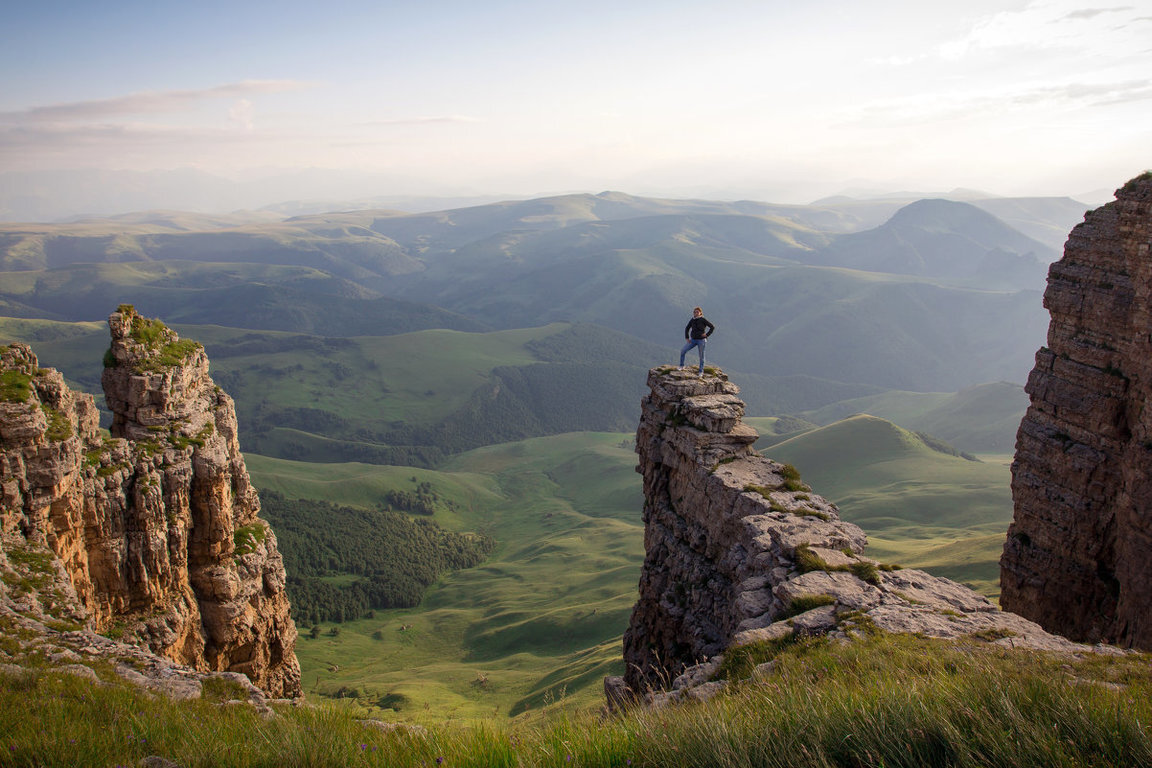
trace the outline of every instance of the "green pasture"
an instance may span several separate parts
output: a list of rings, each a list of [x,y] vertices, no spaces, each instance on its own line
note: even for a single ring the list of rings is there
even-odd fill
[[[395,709],[403,719],[469,719],[491,715],[516,716],[561,700],[580,708],[600,704],[602,676],[620,672],[620,639],[634,602],[642,557],[641,492],[631,434],[572,433],[485,447],[461,454],[437,470],[357,464],[309,464],[249,455],[246,459],[255,484],[294,498],[320,498],[339,504],[373,507],[386,490],[428,481],[453,507],[436,515],[437,523],[454,530],[483,532],[497,539],[497,549],[483,565],[447,576],[433,587],[418,608],[376,612],[373,618],[342,624],[334,637],[326,624],[314,640],[303,626],[298,647],[307,691]],[[994,598],[998,593],[998,558],[1011,510],[1006,456],[975,462],[933,451],[911,433],[879,418],[860,416],[789,439],[768,451],[773,458],[795,464],[815,491],[837,502],[844,518],[860,524],[870,536],[870,556],[959,580]]]
[[[827,425],[860,413],[867,413],[895,423],[907,429],[926,432],[970,453],[1008,453],[1014,449],[1016,431],[1028,405],[1028,397],[1020,385],[1006,382],[994,382],[971,387],[955,393],[925,393],[894,390],[845,400],[799,414],[804,418],[821,425]]]
[[[599,706],[603,676],[622,672],[620,639],[634,603],[642,557],[641,495],[630,434],[574,433],[482,448],[458,456],[440,471],[352,464],[307,464],[249,455],[245,457],[255,485],[298,498],[321,498],[336,503],[371,506],[387,488],[407,488],[415,477],[455,504],[452,514],[437,513],[436,521],[448,528],[486,532],[498,541],[497,549],[483,565],[445,577],[428,592],[419,608],[376,612],[374,618],[341,624],[333,637],[327,624],[315,640],[304,627],[297,648],[308,693],[353,697],[359,702],[397,710],[404,719],[471,719],[494,715],[516,716],[562,700],[575,707]]]
[[[438,421],[466,403],[472,392],[486,383],[494,367],[538,362],[523,344],[558,332],[567,326],[558,325],[485,333],[469,333],[439,329],[390,336],[352,337],[321,346],[303,346],[293,350],[290,341],[296,334],[263,331],[257,334],[247,330],[208,326],[176,326],[181,335],[204,343],[211,357],[214,377],[220,372],[230,385],[225,387],[238,402],[268,401],[282,407],[317,408],[359,421],[426,425]],[[231,356],[211,355],[213,349],[241,346],[247,338],[278,338],[285,342],[283,350]]]

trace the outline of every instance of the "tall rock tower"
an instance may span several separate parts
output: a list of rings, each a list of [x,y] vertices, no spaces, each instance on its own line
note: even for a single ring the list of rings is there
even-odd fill
[[[882,564],[863,555],[867,539],[861,528],[840,518],[837,508],[800,481],[796,468],[770,460],[752,448],[758,433],[742,421],[744,406],[737,387],[715,368],[701,378],[689,372],[666,367],[650,370],[636,438],[644,490],[645,558],[630,624],[623,637],[624,677],[605,680],[606,693],[615,706],[631,699],[681,694],[730,647],[765,641],[824,634],[845,638],[858,631],[914,632],[936,637],[985,636],[1009,638],[1015,646],[1054,648],[1061,646],[1032,622],[999,610],[982,596],[961,585],[921,571]]]
[[[1001,560],[1001,605],[1071,639],[1106,642],[1152,650],[1152,255],[1152,173],[1146,173],[1117,190],[1115,201],[1091,212],[1070,234],[1063,258],[1051,266],[1044,303],[1051,315],[1047,345],[1039,350],[1026,389],[1032,401],[1019,429],[1011,482],[1015,511]]]
[[[196,670],[241,672],[273,697],[300,695],[300,671],[294,652],[296,633],[285,588],[285,571],[272,529],[258,517],[260,506],[239,450],[234,402],[210,379],[208,360],[201,345],[180,339],[159,321],[145,319],[125,304],[108,319],[112,338],[103,376],[106,401],[113,415],[110,440],[101,437],[92,396],[70,392],[59,372],[40,368],[33,351],[21,343],[0,348],[0,371],[5,386],[0,401],[0,567],[18,553],[46,551],[56,558],[70,592],[45,599],[52,611],[67,603],[72,618],[97,631],[115,634]],[[25,596],[23,610],[37,610]]]

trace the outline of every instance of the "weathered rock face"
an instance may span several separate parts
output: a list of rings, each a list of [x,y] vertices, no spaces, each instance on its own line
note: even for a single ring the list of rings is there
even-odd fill
[[[663,689],[696,690],[715,667],[715,658],[731,646],[804,634],[849,634],[856,629],[915,632],[938,637],[979,636],[1017,646],[1060,648],[1072,645],[1021,617],[1001,612],[982,596],[958,584],[920,571],[891,569],[861,555],[867,540],[861,528],[840,519],[836,507],[801,484],[793,469],[764,457],[752,449],[758,433],[741,421],[744,407],[736,388],[722,373],[699,378],[693,373],[665,368],[650,370],[637,436],[638,470],[644,477],[645,560],[636,604],[624,640],[625,678],[605,681],[611,702]]]
[[[1152,649],[1152,447],[1152,367],[1152,175],[1144,174],[1118,191],[1116,200],[1090,213],[1071,233],[1062,259],[1051,266],[1044,301],[1051,314],[1047,346],[1038,352],[1026,389],[1032,401],[1018,432],[1012,484],[1015,513],[1001,561],[1002,605],[1068,637]]]
[[[212,382],[202,346],[179,340],[174,332],[123,307],[109,318],[112,340],[103,377],[106,400],[114,415],[110,441],[98,432],[98,415],[90,395],[71,393],[58,372],[39,368],[32,350],[18,343],[4,349],[0,362],[5,388],[0,403],[0,471],[3,493],[0,515],[0,568],[48,548],[68,578],[56,598],[24,601],[24,613],[48,610],[57,621],[64,605],[68,617],[91,629],[125,635],[165,657],[198,670],[241,672],[274,697],[300,694],[299,668],[294,652],[296,633],[285,589],[285,572],[273,532],[259,516],[259,498],[251,485],[238,444],[234,402]],[[21,606],[19,589],[3,596]]]

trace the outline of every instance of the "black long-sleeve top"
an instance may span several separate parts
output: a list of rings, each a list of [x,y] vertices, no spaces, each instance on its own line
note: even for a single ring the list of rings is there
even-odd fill
[[[714,331],[716,326],[702,316],[691,318],[685,328],[685,339],[703,339],[709,337]]]

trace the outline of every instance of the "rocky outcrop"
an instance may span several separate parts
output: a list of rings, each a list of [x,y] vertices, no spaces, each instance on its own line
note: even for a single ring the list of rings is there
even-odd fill
[[[867,537],[859,527],[840,519],[837,508],[803,484],[794,468],[766,459],[752,448],[758,433],[741,421],[744,407],[736,388],[721,371],[699,378],[692,372],[661,368],[650,371],[637,434],[638,469],[643,475],[646,556],[639,585],[639,596],[624,638],[625,678],[605,681],[609,700],[618,703],[637,696],[706,695],[720,655],[732,646],[820,633],[845,637],[860,631],[916,632],[935,637],[972,636],[1007,645],[1041,648],[1068,648],[1073,644],[1047,634],[1034,622],[1000,611],[982,596],[954,582],[919,571],[886,566],[862,555]]]
[[[96,631],[134,641],[171,660],[200,671],[240,672],[273,697],[296,696],[300,693],[299,667],[294,653],[296,630],[290,617],[283,564],[272,529],[258,517],[260,506],[239,450],[234,403],[210,378],[208,360],[200,344],[181,340],[160,322],[141,317],[126,305],[108,319],[113,342],[105,357],[104,398],[113,414],[110,439],[102,437],[92,396],[71,392],[57,371],[40,368],[33,352],[23,344],[9,345],[0,356],[0,480],[3,494],[0,509],[0,571],[5,571],[0,602],[14,615]]]
[[[1146,173],[1117,191],[1115,201],[1089,213],[1068,237],[1063,258],[1050,268],[1044,304],[1051,314],[1047,345],[1038,352],[1026,389],[1032,401],[1018,431],[1012,485],[1015,512],[1001,560],[1002,605],[1070,638],[1152,649],[1152,450],[1152,337],[1152,174]]]

